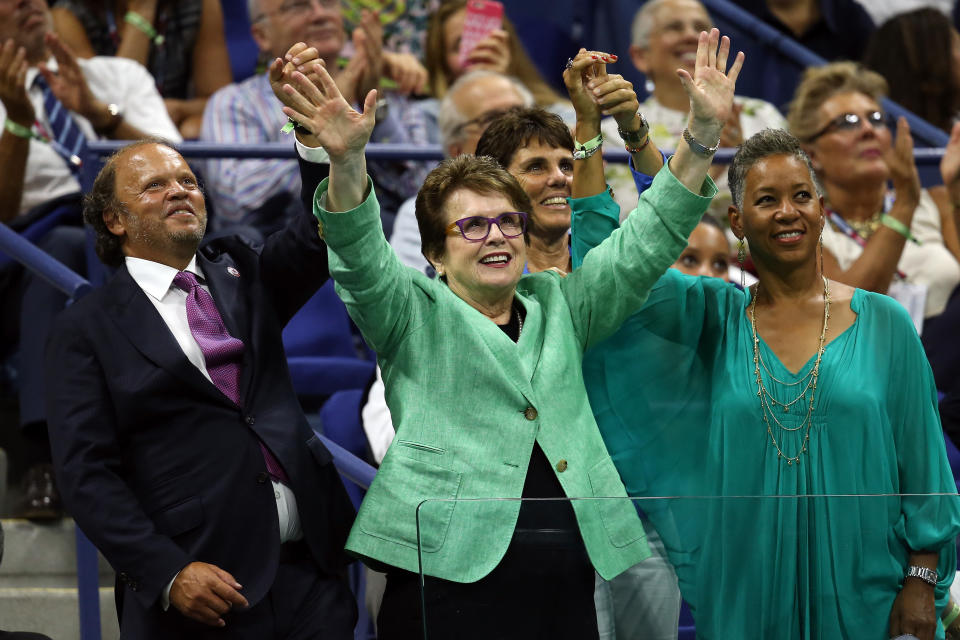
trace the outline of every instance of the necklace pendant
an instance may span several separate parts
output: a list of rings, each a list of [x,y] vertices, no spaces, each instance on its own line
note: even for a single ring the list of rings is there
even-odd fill
[[[784,413],[789,413],[789,406],[785,405],[784,404],[783,409]]]

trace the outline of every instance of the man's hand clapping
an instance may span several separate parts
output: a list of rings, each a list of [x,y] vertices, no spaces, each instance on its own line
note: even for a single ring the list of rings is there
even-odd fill
[[[0,99],[6,110],[8,119],[24,127],[30,127],[35,119],[35,112],[26,90],[25,79],[28,66],[25,49],[17,46],[12,39],[4,42],[0,51]]]

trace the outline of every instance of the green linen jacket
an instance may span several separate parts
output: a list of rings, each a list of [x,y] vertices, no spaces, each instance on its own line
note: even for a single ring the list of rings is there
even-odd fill
[[[522,277],[515,293],[527,312],[522,332],[516,344],[492,322],[450,291],[446,285],[400,263],[384,237],[372,188],[364,202],[352,211],[332,213],[324,209],[327,180],[318,186],[313,206],[329,249],[329,269],[350,314],[379,358],[396,436],[360,508],[345,548],[375,565],[381,563],[424,574],[459,582],[476,582],[494,569],[506,552],[516,524],[525,477],[535,440],[542,447],[568,497],[571,501],[589,557],[600,575],[609,579],[650,555],[640,521],[602,440],[588,402],[581,371],[583,350],[612,334],[630,314],[641,307],[651,287],[679,254],[717,189],[708,177],[699,196],[689,191],[664,168],[621,229],[588,254],[582,267],[565,277],[549,271]]]

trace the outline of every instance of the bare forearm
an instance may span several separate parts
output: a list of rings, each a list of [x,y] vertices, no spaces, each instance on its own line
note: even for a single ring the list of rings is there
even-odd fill
[[[634,153],[630,153],[634,168],[640,173],[650,176],[654,175],[663,167],[663,154],[650,137],[647,143],[640,152]]]
[[[327,194],[326,210],[333,212],[339,212],[348,211],[355,208],[361,204],[367,195],[368,185],[365,155],[361,152],[330,159],[330,170]]]
[[[117,48],[116,57],[121,57],[133,60],[145,66],[148,61],[151,42],[149,36],[142,30],[131,24],[124,22],[122,25],[120,42]]]
[[[606,187],[604,174],[602,154],[599,150],[587,159],[574,160],[573,179],[571,190],[572,197],[577,198],[592,196],[603,192]],[[593,139],[600,134],[600,127],[599,118],[586,118],[582,119],[578,117],[576,125],[575,139],[578,145]]]
[[[18,215],[23,192],[26,164],[29,151],[29,140],[17,136],[4,129],[0,141],[0,167],[4,167],[0,174],[0,202],[4,202],[4,206],[0,207],[0,221],[5,223],[12,220]]]
[[[895,273],[906,239],[903,235],[882,225],[869,239],[860,256],[845,271],[832,264],[825,263],[826,276],[854,287],[879,293],[886,293]]]

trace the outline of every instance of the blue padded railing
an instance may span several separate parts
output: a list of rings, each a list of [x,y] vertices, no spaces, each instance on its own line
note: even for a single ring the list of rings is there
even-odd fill
[[[282,159],[296,159],[293,143],[269,143],[254,145],[222,145],[188,141],[175,146],[184,157],[199,159],[225,157],[259,159],[267,158]],[[439,161],[445,157],[441,145],[423,145],[372,143],[366,147],[366,158],[373,160],[406,160]],[[89,143],[84,158],[84,169],[95,174],[99,170],[100,158],[110,155],[126,143],[118,141],[97,141]],[[939,147],[923,148],[919,147],[914,150],[915,162],[921,166],[930,166],[938,164],[943,155],[943,149]],[[626,163],[630,155],[623,149],[604,150],[604,158],[610,162]],[[733,148],[721,148],[715,155],[715,161],[723,163],[730,162],[735,152]],[[88,183],[85,179],[81,182],[86,185],[92,184],[92,178]],[[673,151],[665,151],[669,155]]]

